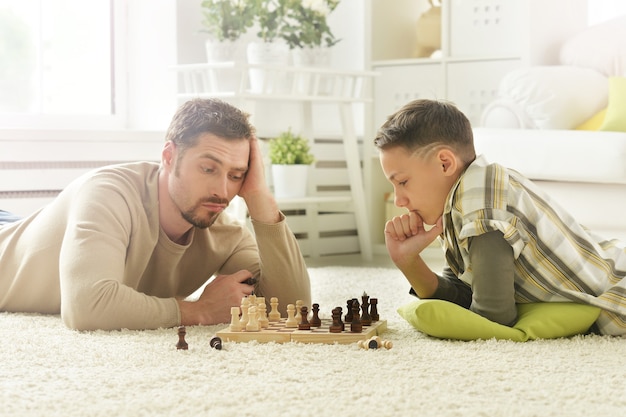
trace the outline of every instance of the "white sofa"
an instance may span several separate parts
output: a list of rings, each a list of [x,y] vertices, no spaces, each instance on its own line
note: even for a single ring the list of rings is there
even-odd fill
[[[600,132],[569,130],[507,129],[485,128],[474,128],[476,150],[489,160],[517,170],[546,190],[583,225],[608,238],[619,238],[626,241],[626,132]]]

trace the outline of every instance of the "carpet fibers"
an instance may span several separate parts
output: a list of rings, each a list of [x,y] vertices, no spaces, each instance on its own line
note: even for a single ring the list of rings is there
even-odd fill
[[[363,291],[378,299],[381,318],[387,320],[389,329],[382,337],[395,343],[392,349],[362,350],[355,345],[227,343],[220,352],[209,347],[209,339],[225,325],[187,327],[188,351],[179,351],[174,347],[178,339],[175,328],[149,331],[77,332],[66,329],[58,316],[0,313],[0,416],[139,416],[174,415],[197,416],[405,416],[569,416],[619,416],[626,410],[626,338],[587,336],[520,343],[493,340],[465,342],[432,339],[416,331],[395,313],[397,307],[412,300],[406,282],[396,270],[378,268],[320,267],[310,268],[313,290],[313,302],[319,303],[323,312],[345,304],[346,299],[360,296]]]

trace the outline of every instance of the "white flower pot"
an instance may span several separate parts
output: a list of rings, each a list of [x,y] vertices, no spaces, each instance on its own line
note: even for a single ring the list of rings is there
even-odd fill
[[[294,66],[326,68],[330,68],[331,54],[330,48],[326,47],[307,47],[303,48],[297,48],[292,50],[292,58]],[[317,80],[308,73],[300,73],[297,82],[298,93],[308,95],[331,95],[333,87],[332,77],[322,75]]]
[[[272,164],[271,167],[274,190],[274,194],[277,199],[284,198],[294,198],[305,197],[307,194],[309,165],[298,164],[294,165],[280,165]]]
[[[254,65],[289,66],[289,46],[283,42],[250,42],[247,47],[247,56],[248,64]],[[251,91],[255,93],[283,93],[287,91],[289,84],[285,73],[281,76],[280,72],[274,71],[269,71],[259,68],[252,68],[249,70],[250,86]]]
[[[245,56],[242,42],[238,40],[234,41],[226,40],[220,41],[208,39],[205,44],[208,63],[234,62],[236,64],[240,64],[244,62]],[[229,92],[238,91],[241,77],[241,70],[237,68],[226,68],[224,69],[215,69],[208,72],[210,87],[210,92]]]

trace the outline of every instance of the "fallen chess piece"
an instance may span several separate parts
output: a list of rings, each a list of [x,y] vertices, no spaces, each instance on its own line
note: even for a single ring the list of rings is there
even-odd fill
[[[217,350],[221,350],[222,348],[222,340],[220,337],[216,336],[212,337],[214,338],[211,338],[209,343],[211,347]]]
[[[357,342],[359,348],[367,350],[372,349],[377,349],[381,347],[386,349],[390,349],[393,347],[393,343],[388,340],[383,340],[378,336],[374,336],[373,338],[361,340]]]

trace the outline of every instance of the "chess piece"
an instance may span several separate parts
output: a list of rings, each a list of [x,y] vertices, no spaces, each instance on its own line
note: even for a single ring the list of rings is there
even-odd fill
[[[321,327],[321,320],[319,317],[319,304],[315,302],[312,306],[312,317],[310,321],[310,325],[313,327]]]
[[[332,319],[333,321],[329,328],[329,332],[332,333],[340,333],[343,331],[343,327],[341,321],[341,307],[337,307],[332,310]]]
[[[245,330],[250,332],[259,331],[260,329],[258,318],[258,314],[256,305],[251,305],[248,309],[248,317],[249,321],[246,325]]]
[[[249,322],[249,318],[248,314],[250,305],[250,301],[248,297],[244,297],[243,299],[242,297],[241,308],[241,316],[240,320],[241,328],[243,331],[245,329],[248,322]]]
[[[308,309],[306,306],[302,306],[301,309],[301,320],[298,326],[298,330],[310,330],[311,326],[311,325],[308,320]]]
[[[178,341],[176,345],[176,348],[180,350],[188,350],[188,345],[186,341],[185,340],[186,330],[185,326],[179,326],[178,329]]]
[[[379,315],[377,309],[378,299],[376,298],[371,298],[370,301],[370,316],[373,322],[375,322],[379,320]]]
[[[241,321],[240,323],[239,314],[240,308],[238,307],[231,307],[231,322],[229,328],[230,331],[234,332],[238,332],[242,330]]]
[[[266,311],[267,307],[264,300],[261,303],[258,299],[257,301],[259,301],[257,309],[258,313],[258,321],[260,328],[268,328],[269,326],[269,322]]]
[[[209,343],[211,347],[217,350],[221,350],[222,348],[222,341],[220,337],[216,336],[212,337],[214,338],[211,338]]]
[[[287,328],[291,328],[298,327],[298,323],[296,319],[295,318],[295,308],[294,304],[288,304],[287,307],[287,314],[288,316],[284,326]]]
[[[278,305],[279,305],[277,297],[271,297],[270,299],[270,303],[271,309],[268,315],[268,318],[270,322],[279,322],[281,318],[280,312],[278,310]]]
[[[348,301],[347,299],[346,309],[345,322],[351,322],[352,320],[352,307],[353,299],[349,299]]]
[[[339,316],[339,322],[341,326],[341,331],[345,331],[345,323],[346,322],[342,321],[343,310],[342,312],[342,306],[341,308],[340,306],[335,308],[338,310]]]
[[[360,306],[358,302],[358,300],[354,299],[352,301],[352,318],[350,331],[353,333],[361,333],[362,331],[362,324],[360,318],[359,312]]]
[[[301,321],[301,309],[303,305],[303,300],[297,300],[295,306],[295,318],[297,323],[300,323]]]
[[[369,296],[364,292],[362,296],[361,312],[361,321],[362,325],[367,326],[371,325],[372,323],[372,319],[369,313]]]

